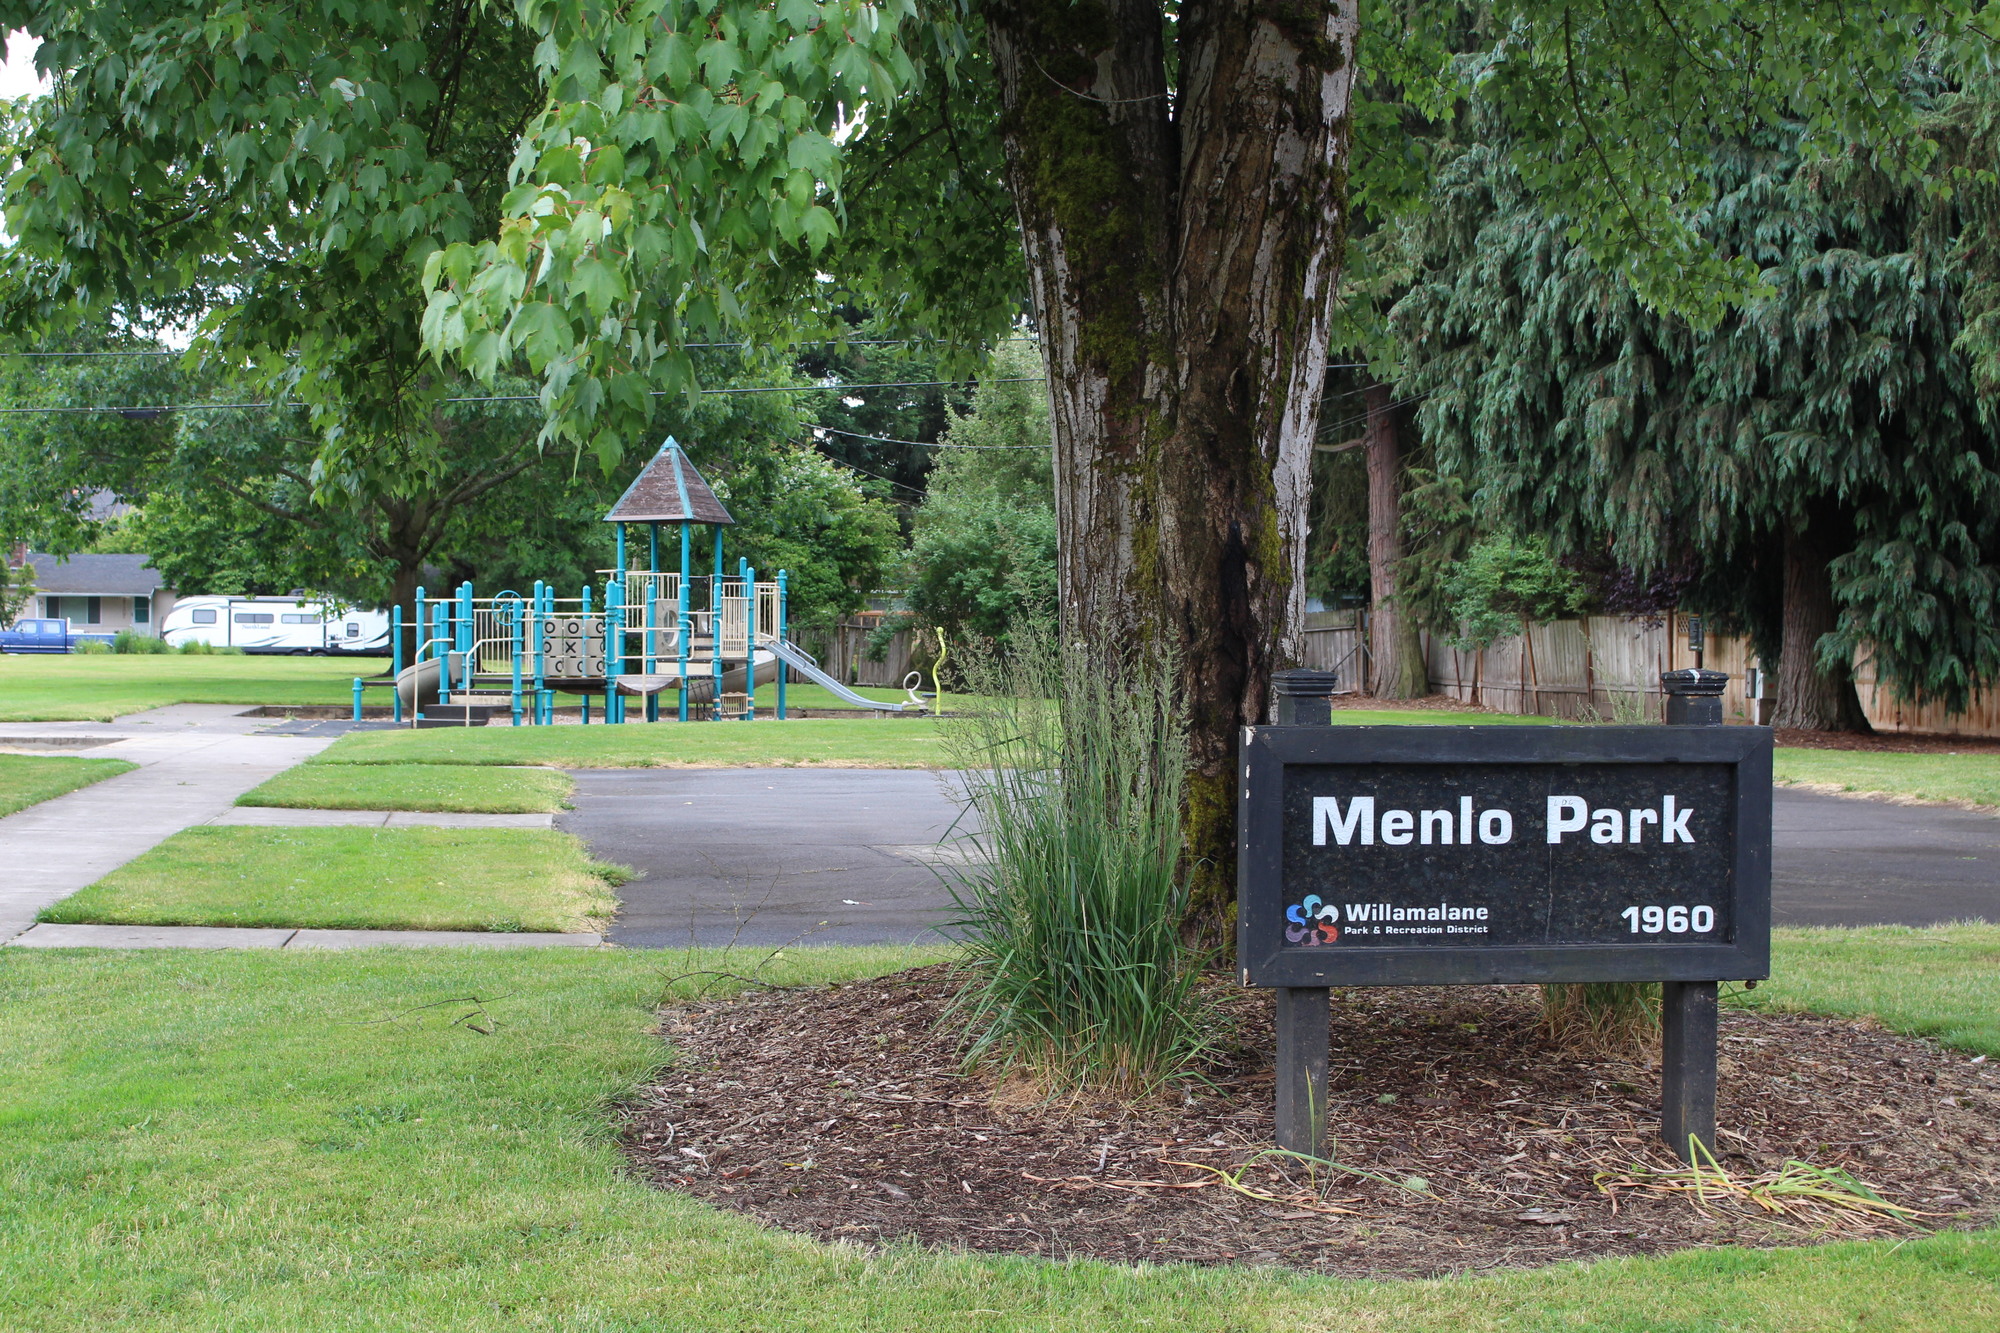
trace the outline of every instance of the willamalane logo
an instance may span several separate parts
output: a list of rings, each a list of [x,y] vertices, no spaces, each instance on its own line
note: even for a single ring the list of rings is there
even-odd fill
[[[1489,909],[1442,902],[1433,905],[1405,906],[1388,903],[1349,903],[1344,906],[1325,902],[1319,895],[1308,895],[1300,902],[1286,908],[1285,942],[1296,947],[1323,947],[1341,939],[1343,924],[1348,935],[1445,934],[1483,934],[1488,930]]]

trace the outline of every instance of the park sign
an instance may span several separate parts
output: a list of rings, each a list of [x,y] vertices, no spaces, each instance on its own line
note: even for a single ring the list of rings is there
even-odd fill
[[[1238,956],[1244,984],[1291,988],[1366,985],[1748,980],[1768,977],[1771,732],[1750,726],[1275,726],[1246,728],[1241,753]]]

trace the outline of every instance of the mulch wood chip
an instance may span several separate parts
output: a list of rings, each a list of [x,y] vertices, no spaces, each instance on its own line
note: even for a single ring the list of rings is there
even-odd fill
[[[1138,1102],[1038,1099],[983,1072],[965,1073],[942,1013],[953,983],[941,967],[856,984],[713,999],[662,1011],[673,1063],[626,1108],[622,1139],[630,1159],[657,1184],[816,1238],[873,1244],[898,1239],[974,1250],[1123,1261],[1274,1264],[1327,1274],[1417,1276],[1715,1245],[1772,1246],[1990,1224],[2000,1197],[2000,1083],[1994,1065],[1858,1022],[1724,1010],[1719,1165],[1743,1179],[1780,1172],[1790,1158],[1843,1169],[1914,1218],[1827,1208],[1794,1198],[1783,1212],[1716,1190],[1705,1201],[1644,1185],[1677,1168],[1658,1141],[1658,1069],[1638,1062],[1555,1052],[1539,1033],[1537,996],[1527,987],[1336,990],[1331,1018],[1335,1157],[1345,1170],[1317,1174],[1258,1154],[1273,1140],[1270,996],[1217,983],[1211,993],[1230,1038],[1202,1080]]]

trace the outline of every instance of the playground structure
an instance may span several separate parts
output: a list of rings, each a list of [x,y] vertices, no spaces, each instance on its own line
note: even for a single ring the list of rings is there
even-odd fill
[[[925,712],[913,679],[906,681],[907,702],[867,699],[821,669],[816,659],[788,639],[786,572],[764,583],[741,557],[734,571],[726,570],[723,529],[736,522],[671,436],[604,518],[616,526],[616,567],[605,571],[602,592],[587,584],[576,598],[561,598],[541,580],[530,590],[479,597],[469,581],[441,599],[416,591],[412,660],[404,664],[403,607],[391,613],[397,722],[473,725],[505,712],[514,726],[555,723],[557,695],[579,695],[582,722],[590,723],[592,699],[601,698],[601,721],[623,723],[629,700],[640,699],[645,721],[660,721],[662,695],[672,691],[677,720],[753,719],[757,684],[776,682],[776,718],[787,718],[787,681],[795,673],[855,708],[886,712]],[[712,529],[712,571],[698,574],[694,567],[696,525]],[[679,569],[660,569],[662,527],[678,527]],[[644,568],[628,567],[628,524],[645,526]]]

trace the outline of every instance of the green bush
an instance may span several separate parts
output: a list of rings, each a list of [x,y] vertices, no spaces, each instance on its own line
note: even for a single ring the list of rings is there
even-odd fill
[[[162,650],[175,652],[182,655],[244,655],[244,649],[232,646],[220,646],[197,640],[190,640],[182,643],[176,648]]]
[[[1524,620],[1549,621],[1576,614],[1583,607],[1585,592],[1576,575],[1553,560],[1544,537],[1500,534],[1478,541],[1444,580],[1444,593],[1450,603],[1449,616],[1456,629],[1450,641],[1460,649],[1482,649],[1498,639],[1522,632]]]
[[[131,629],[121,629],[113,638],[112,651],[122,654],[133,654],[150,655],[166,653],[170,650],[163,640],[153,636],[139,633]]]
[[[955,1011],[969,1022],[971,1062],[996,1061],[1050,1087],[1091,1084],[1138,1092],[1182,1073],[1207,1045],[1202,1008],[1194,989],[1201,962],[1179,933],[1187,902],[1182,870],[1181,802],[1187,749],[1171,663],[1100,645],[1056,645],[1051,634],[1031,623],[1018,628],[1006,657],[973,650],[965,668],[971,693],[988,701],[943,724],[944,743],[953,767],[962,769],[979,832],[967,836],[967,864],[950,875],[968,974]]]
[[[989,378],[978,386],[971,414],[953,417],[928,484],[925,503],[915,516],[907,577],[908,605],[918,623],[943,629],[953,643],[969,636],[1004,640],[1012,626],[1056,601],[1057,541],[1050,418],[1041,358],[1030,344],[1007,343],[995,353]]]
[[[111,643],[97,639],[80,639],[72,643],[71,647],[72,653],[87,655],[109,654],[114,651]]]

